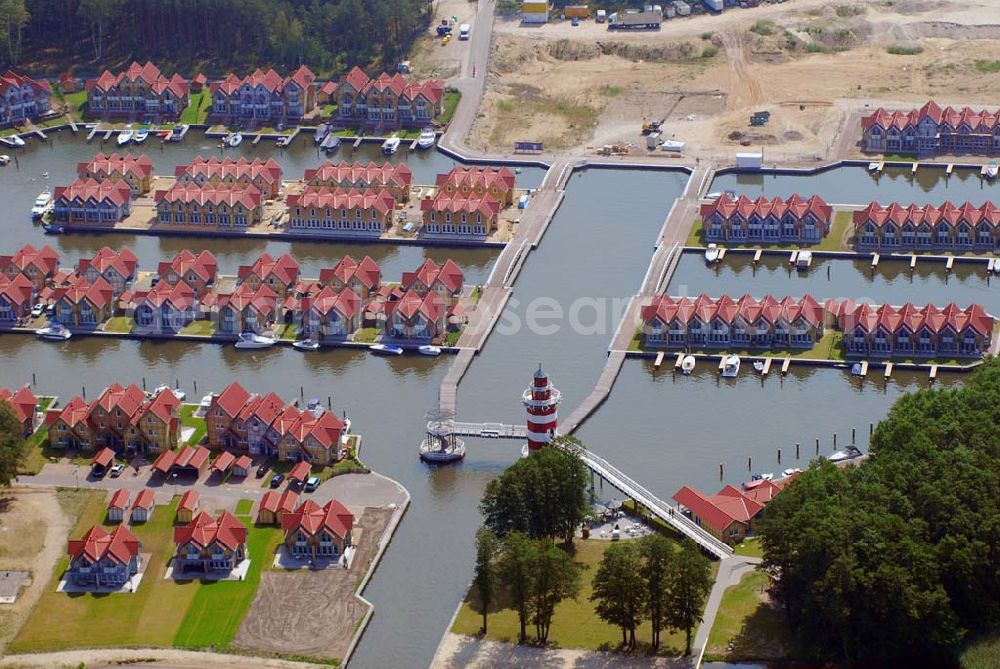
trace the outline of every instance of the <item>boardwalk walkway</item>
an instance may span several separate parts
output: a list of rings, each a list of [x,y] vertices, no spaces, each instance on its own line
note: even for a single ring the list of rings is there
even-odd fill
[[[560,433],[565,434],[570,434],[600,406],[607,398],[625,359],[625,352],[616,351],[609,354],[607,363],[594,389],[560,426]]]

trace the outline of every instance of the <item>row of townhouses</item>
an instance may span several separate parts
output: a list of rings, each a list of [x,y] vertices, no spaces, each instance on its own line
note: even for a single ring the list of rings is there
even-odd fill
[[[754,200],[742,195],[734,199],[726,193],[714,201],[700,206],[703,238],[706,242],[722,242],[776,244],[782,243],[817,244],[830,232],[833,210],[820,196],[814,195],[806,199],[796,194],[785,200],[779,196],[769,200],[762,196]]]
[[[1000,249],[1000,209],[991,201],[977,207],[968,202],[959,206],[947,201],[940,205],[902,205],[895,203],[884,206],[875,201],[853,215],[854,239],[857,250],[878,251],[919,251],[924,250],[961,252],[970,251],[995,251]]]
[[[354,67],[334,86],[327,87],[326,92],[336,106],[331,121],[353,127],[360,125],[364,126],[389,128],[426,126],[444,111],[444,84],[443,80],[411,81],[401,74],[382,74],[372,79],[358,67]]]
[[[956,108],[948,106],[943,108],[933,101],[929,101],[919,108],[908,111],[879,109],[861,119],[862,147],[867,152],[915,154],[920,157],[938,154],[961,154],[1000,155],[1000,110],[974,110],[968,107]]]
[[[51,85],[46,81],[37,81],[25,75],[9,70],[0,75],[0,127],[23,124],[27,121],[35,121],[51,111]]]

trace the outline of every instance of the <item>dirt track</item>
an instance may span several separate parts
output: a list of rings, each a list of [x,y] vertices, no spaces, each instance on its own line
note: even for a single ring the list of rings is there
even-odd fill
[[[354,593],[395,510],[369,507],[363,511],[357,526],[361,528],[359,546],[350,570],[328,569],[316,572],[301,570],[293,572],[267,571],[263,575],[252,605],[237,634],[235,645],[243,648],[292,656],[310,656],[324,658],[342,658],[348,649],[356,624],[367,611],[367,607]]]

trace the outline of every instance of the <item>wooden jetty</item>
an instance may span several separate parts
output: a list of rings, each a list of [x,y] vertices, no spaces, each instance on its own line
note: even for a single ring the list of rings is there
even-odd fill
[[[676,370],[682,368],[682,364],[684,356],[683,352],[678,353],[675,361],[674,368]]]
[[[257,134],[254,138],[252,142],[252,145],[257,146],[260,142],[264,137],[264,134]]]
[[[724,258],[726,254],[727,249],[724,247],[720,247],[718,253],[717,262],[721,263],[721,262]]]
[[[787,374],[789,370],[791,363],[791,356],[786,356],[782,363],[781,369],[781,373],[783,376]]]
[[[86,140],[89,143],[95,136],[99,131],[99,124],[95,124],[91,130],[88,134]]]
[[[911,271],[915,269],[917,262],[917,254],[912,254],[911,257],[909,266]]]
[[[932,364],[930,368],[929,376],[929,380],[932,382],[936,380],[938,371],[938,364]]]
[[[950,177],[953,173],[954,169],[954,164],[950,163],[949,163],[946,168],[946,175]]]
[[[861,360],[861,367],[859,376],[863,378],[867,376],[868,370],[868,360]]]
[[[915,161],[912,165],[911,170],[911,175],[916,174],[916,173],[918,169],[919,163]]]
[[[417,149],[418,143],[418,139],[414,139],[411,143],[408,148],[408,151],[414,151]]]
[[[106,141],[110,139],[115,131],[113,130],[115,129],[110,129],[108,130],[107,130],[104,136],[102,141]]]
[[[793,250],[790,254],[789,261],[788,261],[790,265],[794,266],[795,265],[798,258],[799,252],[798,250]]]
[[[893,367],[893,362],[887,362],[885,366],[884,373],[884,378],[889,379],[892,373]]]
[[[718,372],[720,373],[724,370],[725,366],[725,362],[727,357],[726,355],[722,355],[720,358],[718,366]]]
[[[355,150],[359,148],[359,147],[362,143],[362,139],[361,137],[357,137],[354,143],[353,142],[352,150]]]
[[[884,160],[879,162],[877,167],[876,170],[877,173],[882,173],[880,172],[884,171],[885,166],[885,162]]]
[[[874,270],[878,266],[880,259],[880,254],[878,253],[874,253],[872,258],[871,267]]]
[[[946,261],[946,271],[952,271],[954,262],[954,256],[949,256]]]
[[[761,372],[762,376],[767,376],[769,373],[773,358],[768,356],[763,359],[764,364],[763,368]]]
[[[757,264],[761,261],[762,255],[762,249],[757,249],[754,254],[752,263]]]
[[[626,358],[625,351],[612,351],[594,389],[560,426],[563,434],[570,434],[600,406],[607,398]]]
[[[664,353],[665,352],[661,351],[657,353],[654,363],[654,368],[659,369],[663,362],[664,358]]]

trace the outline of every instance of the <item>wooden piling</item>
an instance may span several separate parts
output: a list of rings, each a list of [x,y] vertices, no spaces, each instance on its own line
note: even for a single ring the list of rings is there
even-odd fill
[[[798,460],[800,457],[800,444],[798,443],[796,443],[796,459]]]
[[[781,450],[780,446],[777,450],[777,461],[780,466],[781,463]]]
[[[752,457],[748,456],[748,472],[752,471]]]

